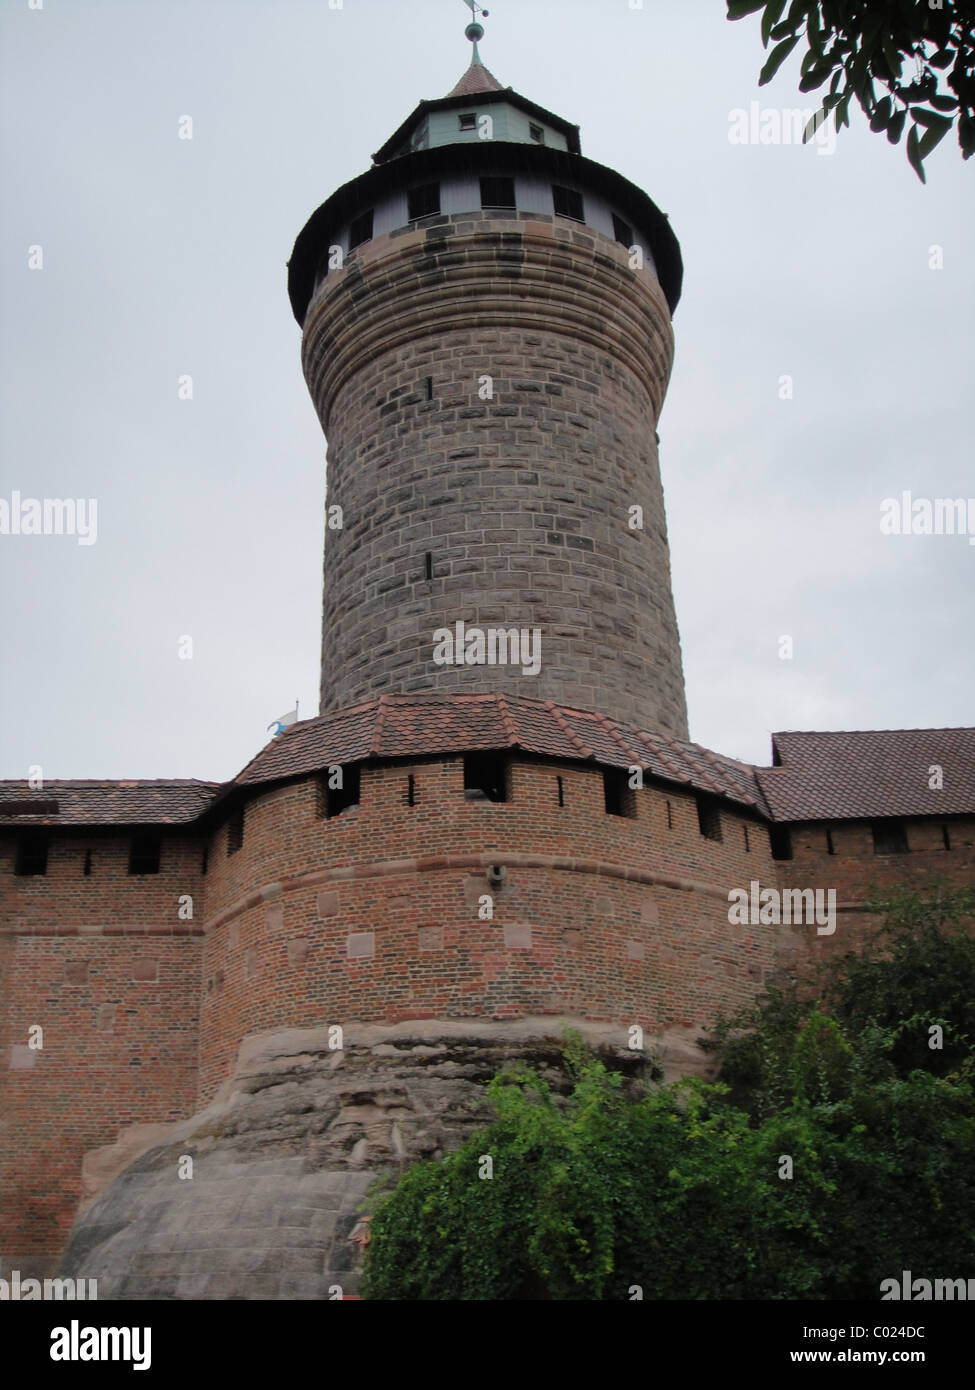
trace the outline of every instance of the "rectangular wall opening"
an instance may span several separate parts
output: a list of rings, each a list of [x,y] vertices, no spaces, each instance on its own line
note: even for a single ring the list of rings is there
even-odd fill
[[[507,755],[497,752],[468,753],[464,757],[464,793],[466,801],[487,800],[499,803],[509,801],[510,774],[509,761]]]
[[[160,871],[161,841],[159,836],[144,835],[135,837],[131,840],[128,869],[129,875],[143,875],[156,874]]]
[[[17,843],[15,870],[16,876],[41,876],[47,874],[48,842],[46,837],[38,836],[22,836]]]
[[[708,797],[699,795],[696,799],[700,835],[715,841],[722,841],[722,831],[720,811],[717,803]]]

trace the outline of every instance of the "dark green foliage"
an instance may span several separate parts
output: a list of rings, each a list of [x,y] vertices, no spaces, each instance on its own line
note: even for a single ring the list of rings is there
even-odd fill
[[[822,101],[820,119],[832,116],[837,129],[849,123],[849,106],[855,96],[875,132],[885,131],[892,144],[900,141],[908,115],[911,121],[906,144],[908,160],[923,183],[926,179],[922,161],[955,125],[963,158],[968,159],[975,150],[975,7],[972,0],[946,0],[937,8],[922,0],[792,0],[786,9],[786,0],[727,0],[728,18],[733,21],[762,10],[761,34],[764,47],[774,44],[759,77],[760,86],[768,82],[804,36],[808,47],[801,66],[799,89],[803,94],[831,84]]]
[[[715,1043],[723,1084],[687,1080],[628,1098],[620,1080],[573,1039],[565,1051],[573,1089],[563,1098],[528,1068],[501,1074],[488,1088],[497,1119],[448,1158],[410,1169],[374,1213],[364,1292],[373,1299],[628,1299],[637,1285],[644,1299],[878,1299],[881,1281],[908,1269],[928,1277],[967,1277],[975,1267],[975,1101],[972,1084],[975,943],[958,929],[971,909],[971,895],[948,892],[926,901],[906,894],[888,904],[887,923],[861,959],[845,958],[826,971],[818,999],[793,988],[770,991],[745,1019],[720,1024]],[[943,1019],[945,1051],[928,1048],[927,1019]]]

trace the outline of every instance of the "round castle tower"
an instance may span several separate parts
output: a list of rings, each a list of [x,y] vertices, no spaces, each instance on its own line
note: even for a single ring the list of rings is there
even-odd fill
[[[679,297],[682,268],[678,244],[665,216],[633,183],[580,155],[579,129],[500,84],[480,61],[473,24],[474,61],[448,97],[422,103],[377,153],[371,170],[339,189],[315,212],[297,239],[289,269],[290,302],[302,330],[303,371],[328,443],[321,694],[322,714],[375,695],[430,690],[514,693],[590,709],[686,740],[686,712],[655,431],[673,360],[670,314]]]

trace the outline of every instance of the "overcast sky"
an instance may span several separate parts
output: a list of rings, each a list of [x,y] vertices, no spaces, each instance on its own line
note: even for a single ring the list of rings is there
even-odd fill
[[[0,536],[0,776],[17,779],[38,763],[47,777],[232,777],[266,741],[266,724],[300,700],[302,718],[317,713],[325,445],[300,372],[300,336],[286,297],[286,262],[305,219],[337,186],[356,175],[420,99],[446,95],[471,59],[460,0],[174,0],[0,0],[0,154],[5,210],[0,248],[0,496],[96,498],[97,543],[66,536]],[[756,16],[730,25],[719,0],[494,0],[481,56],[502,83],[581,126],[583,153],[624,173],[669,213],[685,257],[685,293],[675,315],[676,365],[660,426],[662,465],[692,739],[725,754],[767,764],[770,730],[951,727],[973,724],[975,549],[966,536],[882,536],[880,506],[887,496],[972,497],[973,176],[951,135],[930,158],[923,188],[899,148],[870,133],[857,109],[832,154],[790,144],[731,144],[731,112],[812,105],[796,92],[800,49],[769,88],[756,88],[763,57]],[[178,399],[181,375],[193,376],[193,401]],[[180,637],[193,637],[193,659],[179,659]],[[943,247],[943,270],[930,269],[931,246]],[[29,269],[29,248],[40,246],[44,267]],[[184,115],[192,116],[193,140],[178,138]],[[779,658],[783,635],[795,644],[791,661]],[[793,400],[780,399],[782,377],[793,379]]]

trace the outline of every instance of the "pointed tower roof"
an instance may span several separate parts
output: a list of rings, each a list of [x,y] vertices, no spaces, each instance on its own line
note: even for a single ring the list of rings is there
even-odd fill
[[[502,85],[482,63],[475,43],[471,64],[448,95],[448,97],[469,96],[485,92],[503,90]]]

